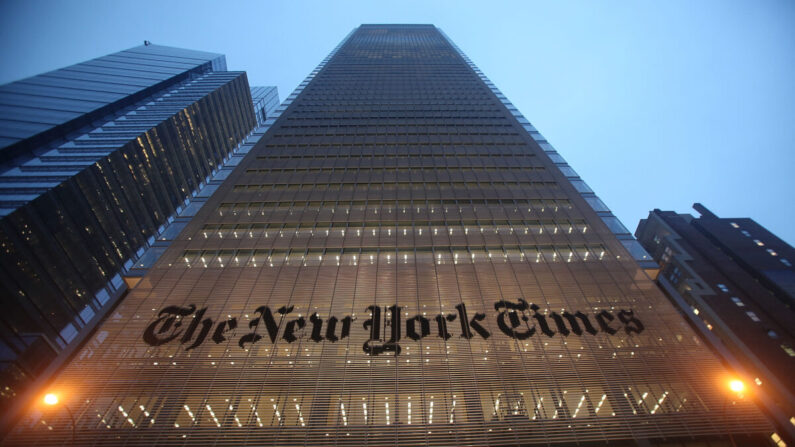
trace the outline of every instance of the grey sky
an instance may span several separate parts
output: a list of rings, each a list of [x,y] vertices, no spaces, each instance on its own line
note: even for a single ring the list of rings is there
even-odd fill
[[[247,70],[251,85],[277,85],[283,99],[350,30],[361,23],[432,23],[443,29],[548,139],[632,231],[652,207],[689,213],[692,202],[701,202],[721,217],[752,217],[791,244],[795,241],[795,176],[795,2],[789,0],[625,2],[375,1],[248,2],[172,1],[4,1],[0,2],[0,84],[141,44],[145,38],[153,43],[224,53],[231,70]]]

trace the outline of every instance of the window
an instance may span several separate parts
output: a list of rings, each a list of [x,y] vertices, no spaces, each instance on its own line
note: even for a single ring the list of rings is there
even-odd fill
[[[620,221],[619,219],[613,216],[603,216],[602,219],[611,231],[615,234],[627,234],[630,232],[626,228]],[[655,234],[655,242],[659,239]]]
[[[795,357],[795,350],[793,350],[793,348],[787,344],[782,344],[781,347],[790,357]]]
[[[681,277],[681,271],[677,268],[679,267],[674,267],[670,274],[669,273],[669,278],[672,283],[677,284],[679,281]]]
[[[792,267],[792,265],[787,259],[783,258],[780,259],[780,260],[784,265],[788,267]]]
[[[782,439],[777,433],[772,433],[771,438],[775,443],[777,447],[786,447],[786,444]],[[792,418],[791,421],[792,423]]]
[[[745,312],[751,320],[755,322],[759,322],[761,321],[757,315],[752,311]]]
[[[602,211],[606,212],[610,210],[609,209],[598,197],[584,197],[584,198],[589,205],[597,212]]]
[[[767,249],[767,252],[772,256],[776,256],[778,255],[777,252],[776,252],[772,249]]]
[[[731,297],[731,300],[739,307],[744,307],[744,303],[737,297]]]
[[[747,237],[751,237],[750,233],[746,230],[741,230],[741,233]]]
[[[765,244],[761,241],[757,239],[754,239],[754,243],[759,246],[764,246]]]
[[[726,292],[728,292],[729,291],[726,285],[724,284],[718,284],[716,285],[721,291]]]
[[[737,223],[733,222],[731,222],[730,225],[734,228],[739,228],[739,225]]]
[[[665,247],[664,252],[661,258],[663,262],[667,263],[668,262],[670,261],[672,254],[672,250],[669,248],[671,247]]]
[[[776,339],[779,337],[778,335],[775,331],[771,329],[772,330],[768,330],[767,334],[770,338],[775,339]]]

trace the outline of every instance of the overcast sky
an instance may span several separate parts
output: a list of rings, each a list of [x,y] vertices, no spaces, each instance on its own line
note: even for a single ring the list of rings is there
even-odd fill
[[[545,136],[632,231],[652,208],[692,213],[691,204],[699,201],[721,217],[751,217],[793,245],[795,235],[795,0],[647,1],[601,2],[399,1],[224,2],[196,1],[68,1],[0,0],[0,84],[9,82],[134,46],[144,41],[226,54],[229,70],[246,70],[251,85],[277,85],[283,100],[349,31],[362,23],[431,23],[441,27]]]

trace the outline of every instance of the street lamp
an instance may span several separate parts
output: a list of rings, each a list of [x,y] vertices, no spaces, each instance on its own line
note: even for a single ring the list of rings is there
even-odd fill
[[[74,445],[76,444],[76,423],[73,415],[71,411],[67,405],[64,402],[62,405],[66,410],[70,418],[71,422],[71,427],[72,439],[71,444]],[[53,393],[47,393],[43,399],[44,404],[48,406],[53,407],[59,404],[59,399],[57,394]]]
[[[739,399],[743,399],[743,391],[745,391],[745,386],[744,382],[738,379],[731,379],[728,383],[728,389]],[[728,417],[727,413],[726,404],[729,396],[724,396],[724,400],[723,411],[724,422],[727,422]],[[728,435],[731,442],[732,446],[737,447],[732,434],[731,430],[727,430]]]

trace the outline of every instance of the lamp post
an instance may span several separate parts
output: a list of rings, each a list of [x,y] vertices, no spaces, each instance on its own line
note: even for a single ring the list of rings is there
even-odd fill
[[[733,379],[728,382],[728,387],[731,392],[739,399],[743,399],[743,391],[745,391],[745,383],[738,379]],[[724,405],[723,412],[724,422],[728,423],[728,412],[726,406],[727,401],[729,396],[724,396]],[[727,429],[730,441],[733,447],[736,447],[736,444],[734,440],[730,429]]]
[[[72,436],[71,440],[71,444],[74,445],[76,444],[76,423],[73,414],[68,406],[64,403],[61,404],[66,410],[70,418],[71,422],[71,432]],[[58,396],[54,393],[49,393],[45,395],[43,400],[45,404],[52,407],[59,404],[59,400]]]

